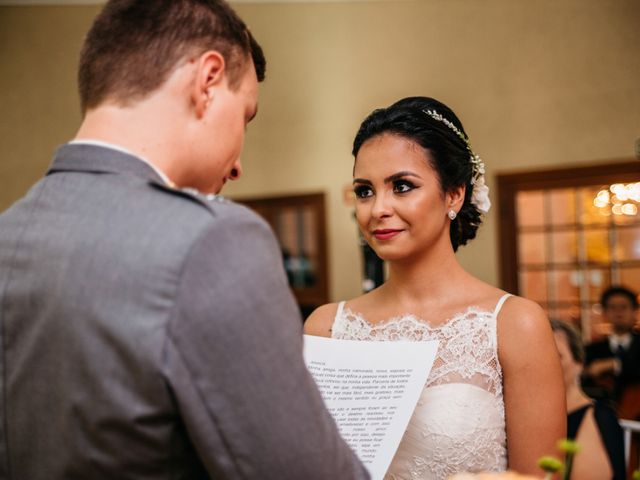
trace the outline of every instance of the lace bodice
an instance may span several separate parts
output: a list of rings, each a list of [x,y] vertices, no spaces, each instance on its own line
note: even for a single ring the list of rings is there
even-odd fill
[[[443,480],[459,472],[503,471],[507,468],[505,418],[502,385],[502,372],[497,352],[496,318],[502,305],[509,295],[505,295],[499,301],[494,311],[471,307],[440,325],[432,326],[429,322],[411,315],[405,315],[373,324],[357,313],[345,308],[345,302],[340,302],[332,330],[332,338],[355,340],[382,341],[408,340],[413,341],[439,340],[439,347],[433,367],[409,424],[384,480]]]

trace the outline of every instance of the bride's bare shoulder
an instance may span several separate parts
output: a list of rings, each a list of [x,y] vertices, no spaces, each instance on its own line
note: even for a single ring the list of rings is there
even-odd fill
[[[339,303],[330,303],[321,306],[314,310],[304,323],[304,334],[328,337],[331,337],[331,329],[338,311]],[[357,312],[362,308],[367,306],[372,301],[373,291],[350,300],[346,304],[347,308],[355,308]]]
[[[524,323],[530,323],[549,322],[544,311],[540,305],[533,301],[516,295],[511,295],[505,303],[501,311],[501,315],[505,320],[516,317],[519,321],[514,323],[521,325]]]
[[[513,325],[508,325],[507,328],[511,326],[516,328],[521,328],[524,323],[537,324],[546,321],[546,316],[542,308],[534,301],[515,295],[509,293],[479,280],[475,288],[470,288],[469,291],[476,291],[479,299],[478,304],[486,304],[488,308],[492,305],[499,307],[497,302],[501,302],[500,312],[498,316],[498,320],[501,326],[508,323]],[[510,320],[514,318],[518,318],[516,322]]]
[[[540,350],[544,344],[555,345],[548,318],[542,307],[535,302],[518,296],[511,296],[504,304],[498,317],[498,341],[504,357],[510,352],[515,356],[522,355],[524,349],[536,344]]]
[[[304,333],[310,335],[327,337],[331,337],[331,330],[337,311],[338,303],[330,303],[321,306],[314,310],[304,323]]]

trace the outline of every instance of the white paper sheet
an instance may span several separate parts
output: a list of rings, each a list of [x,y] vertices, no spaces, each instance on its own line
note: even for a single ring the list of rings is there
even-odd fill
[[[370,471],[373,480],[382,480],[391,462],[426,382],[437,352],[438,341],[418,342],[385,342],[340,340],[304,335],[304,355],[306,363],[319,388],[328,409],[333,416],[343,437]]]

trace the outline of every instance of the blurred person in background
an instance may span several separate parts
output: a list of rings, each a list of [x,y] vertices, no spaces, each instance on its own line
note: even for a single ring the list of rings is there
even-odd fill
[[[572,478],[578,480],[602,480],[606,479],[625,480],[625,466],[623,432],[613,409],[603,400],[593,400],[581,389],[580,378],[583,370],[585,351],[579,333],[572,325],[552,319],[551,323],[563,370],[566,393],[568,420],[567,437],[578,442],[582,448],[574,459]]]
[[[627,288],[619,286],[613,286],[602,292],[601,301],[604,318],[611,324],[612,332],[607,338],[592,343],[586,347],[585,372],[585,391],[595,397],[612,399],[617,406],[619,415],[623,418],[636,419],[640,413],[640,396],[638,392],[640,388],[640,335],[633,330],[637,320],[638,302],[636,293]]]

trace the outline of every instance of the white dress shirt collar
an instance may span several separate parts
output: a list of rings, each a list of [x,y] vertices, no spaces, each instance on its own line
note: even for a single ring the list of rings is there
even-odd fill
[[[609,342],[610,348],[612,352],[616,352],[619,346],[622,346],[626,350],[628,349],[632,340],[631,333],[626,333],[622,335],[618,335],[613,332],[609,337]]]

